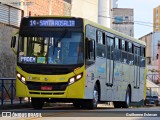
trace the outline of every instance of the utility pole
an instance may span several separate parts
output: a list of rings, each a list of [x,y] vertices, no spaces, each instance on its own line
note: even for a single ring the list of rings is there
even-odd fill
[[[49,15],[52,15],[52,0],[50,0],[50,4],[49,11]]]
[[[110,0],[98,0],[98,23],[106,27],[107,27],[107,17],[109,17],[108,14],[110,10],[108,7],[109,5]]]

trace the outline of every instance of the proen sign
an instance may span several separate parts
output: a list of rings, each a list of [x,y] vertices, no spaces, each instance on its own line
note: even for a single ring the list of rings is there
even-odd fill
[[[75,20],[61,20],[55,19],[57,20],[53,19],[49,19],[45,20],[32,20],[28,21],[31,23],[29,23],[30,27],[38,26],[41,27],[75,27]]]
[[[20,57],[20,61],[23,63],[36,63],[36,57]]]

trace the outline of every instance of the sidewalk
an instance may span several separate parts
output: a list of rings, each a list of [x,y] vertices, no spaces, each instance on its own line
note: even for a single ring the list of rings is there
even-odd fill
[[[0,110],[7,110],[12,109],[23,108],[27,108],[31,107],[31,106],[30,102],[26,101],[22,101],[20,104],[20,101],[13,101],[13,103],[12,105],[10,101],[4,101],[3,105],[1,104],[1,100],[0,102]]]

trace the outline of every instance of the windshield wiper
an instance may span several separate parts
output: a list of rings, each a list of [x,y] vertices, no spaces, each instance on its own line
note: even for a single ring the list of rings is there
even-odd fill
[[[64,37],[68,31],[69,30],[65,29],[60,36],[57,41],[57,45],[60,41],[61,43],[61,41]]]

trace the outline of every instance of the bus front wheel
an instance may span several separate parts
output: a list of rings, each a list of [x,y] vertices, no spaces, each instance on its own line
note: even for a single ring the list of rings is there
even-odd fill
[[[40,98],[31,98],[31,103],[33,108],[36,109],[42,109],[42,108],[44,104],[44,100]]]
[[[99,93],[97,85],[95,85],[94,88],[93,95],[93,99],[88,100],[86,103],[86,107],[89,109],[93,109],[97,108],[97,106],[99,98]]]

